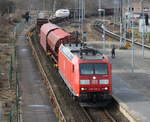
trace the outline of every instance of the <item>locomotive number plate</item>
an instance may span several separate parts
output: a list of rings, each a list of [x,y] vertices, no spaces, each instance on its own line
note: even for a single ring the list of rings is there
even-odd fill
[[[92,79],[91,84],[98,84],[98,80],[93,80]]]

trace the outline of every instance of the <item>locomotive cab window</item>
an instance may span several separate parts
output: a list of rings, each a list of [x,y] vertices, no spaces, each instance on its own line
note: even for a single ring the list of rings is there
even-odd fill
[[[80,74],[83,75],[107,75],[108,73],[108,64],[104,63],[91,63],[87,64],[80,64]]]

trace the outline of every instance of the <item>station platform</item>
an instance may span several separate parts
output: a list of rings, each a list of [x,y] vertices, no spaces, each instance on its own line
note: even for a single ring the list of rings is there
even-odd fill
[[[132,53],[133,55],[132,49],[131,49],[124,50],[116,49],[116,56],[114,59],[110,58],[112,60],[113,74],[113,95],[119,102],[122,107],[126,109],[126,110],[136,121],[149,122],[150,120],[150,50],[146,49],[144,51],[144,58],[143,56],[141,47],[137,46],[136,45],[134,52],[134,58],[132,58]],[[110,50],[109,50],[107,52],[110,57]],[[134,62],[134,67],[132,67],[132,65]]]
[[[29,29],[25,29],[18,37],[16,47],[17,51],[18,67],[18,73],[21,89],[21,98],[22,96],[21,103],[21,108],[22,112],[21,113],[21,117],[23,122],[58,122],[58,121],[54,113],[53,112],[52,107],[49,103],[48,95],[45,87],[43,83],[42,82],[42,78],[38,69],[35,61],[32,55],[32,53],[31,49],[28,44],[28,43],[25,39],[25,35],[28,30]]]

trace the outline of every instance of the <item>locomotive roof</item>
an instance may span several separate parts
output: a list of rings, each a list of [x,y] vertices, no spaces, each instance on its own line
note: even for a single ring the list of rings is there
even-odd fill
[[[103,54],[99,51],[93,48],[87,47],[85,44],[81,43],[77,44],[78,43],[74,44],[65,44],[61,49],[66,56],[71,60],[75,54],[77,56],[81,59],[86,60],[97,60],[104,59],[104,58]]]

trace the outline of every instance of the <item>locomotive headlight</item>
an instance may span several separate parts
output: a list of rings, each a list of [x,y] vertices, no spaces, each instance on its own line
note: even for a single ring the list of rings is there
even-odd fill
[[[101,80],[99,80],[99,84],[109,84],[109,80],[105,79]]]
[[[107,91],[108,89],[108,87],[104,87],[100,89]]]
[[[96,78],[94,75],[93,77],[94,81]]]
[[[108,90],[108,87],[103,88],[106,90]]]
[[[90,84],[90,80],[80,80],[80,84],[83,85]]]
[[[82,91],[89,89],[87,88],[81,88]]]

